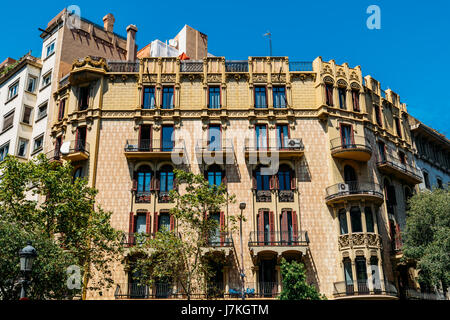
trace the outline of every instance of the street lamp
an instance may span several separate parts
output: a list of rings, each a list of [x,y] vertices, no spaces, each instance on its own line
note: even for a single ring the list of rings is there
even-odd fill
[[[243,211],[246,207],[246,203],[245,202],[241,202],[239,205],[240,211],[241,209],[240,222],[240,240],[241,256],[241,260],[242,264],[241,269],[241,274],[240,272],[242,286],[241,291],[242,296],[242,300],[245,300],[244,281],[245,276],[244,269],[243,250],[243,246],[242,229]]]
[[[21,300],[26,298],[26,289],[30,282],[28,279],[32,269],[33,263],[37,255],[36,249],[32,246],[32,242],[28,240],[27,246],[19,251],[20,263],[20,270],[24,277],[21,281],[22,287],[20,297]]]

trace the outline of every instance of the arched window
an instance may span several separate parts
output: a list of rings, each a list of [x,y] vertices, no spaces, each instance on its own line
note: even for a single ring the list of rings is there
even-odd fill
[[[284,164],[280,166],[278,173],[279,190],[291,190],[291,186],[292,172],[289,166],[285,164]]]
[[[361,215],[361,212],[359,207],[352,207],[350,211],[352,233],[360,232],[364,231],[362,229]]]
[[[173,189],[174,185],[174,178],[173,167],[169,165],[166,165],[161,168],[160,173],[160,191],[163,192],[168,192]]]
[[[347,234],[348,232],[348,227],[347,222],[346,211],[345,209],[341,209],[338,214],[340,226],[340,234]]]
[[[217,165],[213,165],[209,167],[206,173],[206,177],[205,177],[208,181],[210,186],[220,186],[222,182],[224,174],[220,167]]]
[[[141,166],[140,166],[136,174],[137,182],[137,192],[150,192],[152,175],[151,168],[147,165],[143,165]]]

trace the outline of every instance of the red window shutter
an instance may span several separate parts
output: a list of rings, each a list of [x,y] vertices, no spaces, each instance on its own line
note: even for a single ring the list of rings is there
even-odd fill
[[[134,243],[134,239],[133,235],[134,231],[134,224],[135,220],[134,217],[134,213],[132,212],[130,212],[129,223],[129,228],[128,245],[130,246]]]
[[[275,188],[275,176],[271,176],[269,180],[269,184],[270,190],[274,190]]]
[[[350,126],[351,130],[351,142],[354,146],[355,143],[354,138],[354,133],[353,126]]]
[[[224,238],[225,222],[225,218],[224,213],[222,210],[220,213],[220,236],[221,246],[223,246],[224,242]]]
[[[255,177],[253,175],[252,180],[252,189],[255,190],[257,189],[257,181]]]
[[[174,231],[175,227],[175,220],[173,215],[170,215],[170,231]]]
[[[274,212],[272,211],[270,211],[269,216],[269,222],[270,236],[270,240],[272,243],[273,246],[275,239],[275,229]]]
[[[158,232],[158,212],[154,212],[153,228],[153,232],[155,233]]]
[[[291,175],[291,190],[296,190],[297,188],[297,179],[295,175],[295,171],[293,170],[292,169],[290,173]]]
[[[149,234],[151,233],[151,214],[150,212],[146,212],[146,233]]]
[[[136,179],[133,179],[132,184],[132,191],[136,191],[135,192],[137,191],[138,183]]]
[[[298,224],[296,211],[292,211],[292,219],[293,233],[294,241],[298,241]]]
[[[257,232],[257,240],[261,245],[264,241],[264,212],[260,209],[257,216],[258,229]]]
[[[283,241],[287,241],[288,239],[288,215],[287,217],[288,212],[283,210],[281,216],[281,240]]]

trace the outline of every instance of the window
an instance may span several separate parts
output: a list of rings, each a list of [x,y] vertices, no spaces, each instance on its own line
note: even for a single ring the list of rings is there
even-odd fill
[[[347,125],[341,124],[340,129],[341,136],[342,148],[354,148],[354,140],[353,129],[351,125]]]
[[[382,126],[381,113],[381,111],[380,106],[376,105],[374,105],[374,110],[376,119],[376,123],[380,126]]]
[[[143,99],[142,108],[145,109],[151,109],[155,108],[156,104],[155,99],[155,87],[151,87],[145,86],[147,87],[144,87],[143,95]]]
[[[352,233],[362,232],[361,212],[359,208],[360,207],[352,207],[350,211],[351,225],[352,229]]]
[[[47,74],[43,76],[42,81],[42,88],[46,87],[47,86],[51,83],[51,72],[47,73]]]
[[[353,283],[353,279],[352,264],[350,259],[349,258],[345,258],[343,261],[344,269],[344,275],[346,286],[346,291],[348,294],[352,294],[354,291]]]
[[[33,93],[35,91],[37,78],[36,78],[32,76],[31,75],[28,79],[27,90],[28,92],[32,92]]]
[[[289,131],[288,125],[277,125],[277,143],[278,149],[283,149],[288,147]]]
[[[23,123],[29,124],[31,123],[31,119],[32,107],[26,106],[24,108],[22,120]]]
[[[273,104],[274,108],[285,108],[287,104],[286,101],[286,90],[284,86],[274,86],[273,89]]]
[[[78,96],[79,102],[79,110],[81,111],[86,110],[89,106],[90,88],[90,86],[86,86],[84,87],[80,87],[79,90],[79,98]]]
[[[262,175],[261,173],[261,169],[257,170],[256,170],[255,174],[256,178],[256,189],[259,190],[270,190],[270,182],[272,178],[270,175]]]
[[[357,256],[355,260],[356,273],[358,284],[358,292],[368,292],[367,279],[366,259],[365,258],[361,256]]]
[[[42,149],[43,147],[43,135],[40,136],[34,139],[33,150],[33,152],[35,152]]]
[[[369,232],[373,233],[374,231],[374,221],[371,209],[370,207],[365,207],[364,211],[365,215],[366,223],[366,228],[367,232]]]
[[[397,117],[393,118],[395,119],[396,132],[398,136],[398,137],[402,138],[402,135],[400,123],[400,119]]]
[[[406,163],[406,157],[404,152],[399,151],[399,159],[401,164],[405,165]]]
[[[384,142],[380,141],[378,143],[379,158],[380,157],[379,161],[384,162],[386,161],[386,153],[385,146]]]
[[[174,87],[163,87],[162,108],[165,109],[170,109],[174,107]]]
[[[166,165],[161,169],[160,174],[160,191],[163,192],[168,192],[173,189],[174,185],[174,177],[173,168],[170,166]]]
[[[136,216],[136,221],[135,225],[134,233],[143,233],[143,234],[147,232],[147,214],[145,213],[138,213]]]
[[[161,140],[162,147],[162,151],[172,151],[174,147],[173,132],[174,129],[173,126],[163,126],[162,129],[162,133],[161,137],[162,141]]]
[[[209,108],[213,109],[217,109],[221,107],[221,98],[220,93],[221,95],[220,87],[218,86],[210,86],[209,89]]]
[[[7,99],[9,100],[17,96],[18,92],[19,81],[17,81],[17,82],[10,86],[8,90],[8,97]]]
[[[326,104],[329,106],[333,106],[333,85],[328,83],[325,85],[326,97]]]
[[[339,212],[339,218],[340,230],[340,234],[348,234],[348,227],[347,222],[346,211],[345,209],[341,209]]]
[[[4,116],[2,132],[3,130],[3,132],[13,127],[14,111],[14,110],[8,114]]]
[[[360,111],[359,100],[359,90],[352,90],[352,94],[353,110],[356,111]]]
[[[55,47],[55,42],[53,42],[47,46],[46,49],[46,57],[48,57],[52,54],[54,53]]]
[[[339,105],[341,109],[346,109],[346,88],[340,88],[342,87],[338,88],[339,101]]]
[[[139,131],[139,141],[138,147],[139,151],[150,151],[152,148],[152,134],[151,125],[141,125]]]
[[[73,178],[73,182],[78,178],[82,178],[83,176],[83,167],[79,167],[74,171]]]
[[[85,127],[78,127],[76,132],[75,149],[76,152],[81,151],[85,151],[86,149],[86,141],[87,131],[87,127],[83,126]]]
[[[45,102],[45,103],[40,106],[39,105],[38,112],[38,113],[36,121],[37,121],[47,116],[47,102]]]
[[[292,172],[289,166],[288,166],[284,164],[282,165],[281,165],[278,171],[277,176],[278,176],[279,190],[291,190],[291,179],[293,176]]]
[[[206,177],[208,181],[210,186],[220,186],[222,182],[223,174],[223,173],[219,166],[215,165],[214,165],[209,168],[208,169],[206,173]]]
[[[265,125],[255,125],[256,137],[256,141],[257,145],[256,146],[258,150],[263,149],[263,150],[268,148],[267,143],[268,145],[267,136],[267,126]]]
[[[443,189],[445,189],[443,187],[443,183],[441,179],[439,178],[437,178],[437,182],[438,188]]]
[[[58,121],[61,121],[62,120],[64,116],[65,110],[66,99],[62,99],[59,103],[58,117]]]
[[[28,142],[28,140],[23,139],[19,139],[18,149],[17,151],[17,155],[21,157],[26,157]]]
[[[0,147],[0,162],[3,161],[8,154],[9,150],[9,142],[5,144]]]
[[[427,172],[425,171],[423,171],[423,174],[425,186],[427,189],[431,189],[429,178],[429,176]]]
[[[219,125],[211,125],[209,126],[208,135],[208,150],[211,151],[217,151],[221,150],[221,126]]]
[[[169,231],[171,230],[171,217],[169,213],[165,212],[161,212],[159,215],[158,220],[158,232]]]
[[[264,86],[255,86],[254,90],[255,92],[255,108],[267,108],[266,93],[266,87]]]
[[[147,165],[141,165],[135,174],[135,179],[136,187],[136,192],[135,203],[150,203],[150,192],[152,188],[152,173],[151,168]]]

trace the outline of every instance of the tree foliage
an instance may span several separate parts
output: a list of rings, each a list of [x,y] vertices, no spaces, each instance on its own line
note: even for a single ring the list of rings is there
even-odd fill
[[[141,244],[133,249],[133,254],[140,256],[134,262],[134,271],[141,273],[140,279],[141,283],[151,284],[161,279],[165,279],[180,285],[183,292],[187,295],[188,300],[196,292],[205,292],[205,279],[211,277],[213,273],[202,249],[208,246],[208,239],[218,228],[217,222],[212,219],[207,219],[207,214],[220,211],[226,204],[234,202],[234,196],[228,196],[225,185],[217,186],[210,186],[203,176],[175,169],[174,172],[176,181],[186,187],[182,193],[177,189],[170,191],[170,197],[175,204],[170,213],[177,222],[177,232],[169,231],[158,232],[154,238],[148,238],[138,237],[136,242]],[[229,231],[234,228],[237,217],[232,215],[228,215],[228,228],[220,231]],[[151,249],[153,254],[145,254],[145,249]]]
[[[73,168],[70,163],[58,164],[49,161],[42,153],[36,159],[25,162],[21,162],[12,157],[7,157],[0,165],[1,178],[0,185],[0,219],[6,224],[13,225],[38,239],[44,238],[61,248],[73,258],[75,263],[84,271],[84,290],[99,290],[104,287],[112,284],[111,264],[117,259],[121,249],[121,234],[112,228],[110,223],[111,213],[95,207],[95,198],[97,191],[87,185],[87,180],[82,178],[72,179]],[[54,286],[50,280],[46,287],[40,288],[45,292],[51,292]],[[40,248],[35,246],[41,257],[47,254],[46,247]],[[102,276],[93,278],[95,273]]]
[[[427,191],[418,193],[410,198],[405,230],[402,235],[404,242],[403,251],[404,255],[404,259],[413,259],[417,261],[417,266],[419,270],[419,281],[428,285],[440,287],[446,290],[450,283],[450,192],[448,188],[445,190],[436,188],[431,192]]]
[[[326,299],[325,296],[320,294],[313,285],[309,285],[306,280],[306,271],[303,263],[295,261],[288,262],[283,258],[281,262],[282,290],[280,294],[280,300],[317,300]]]

